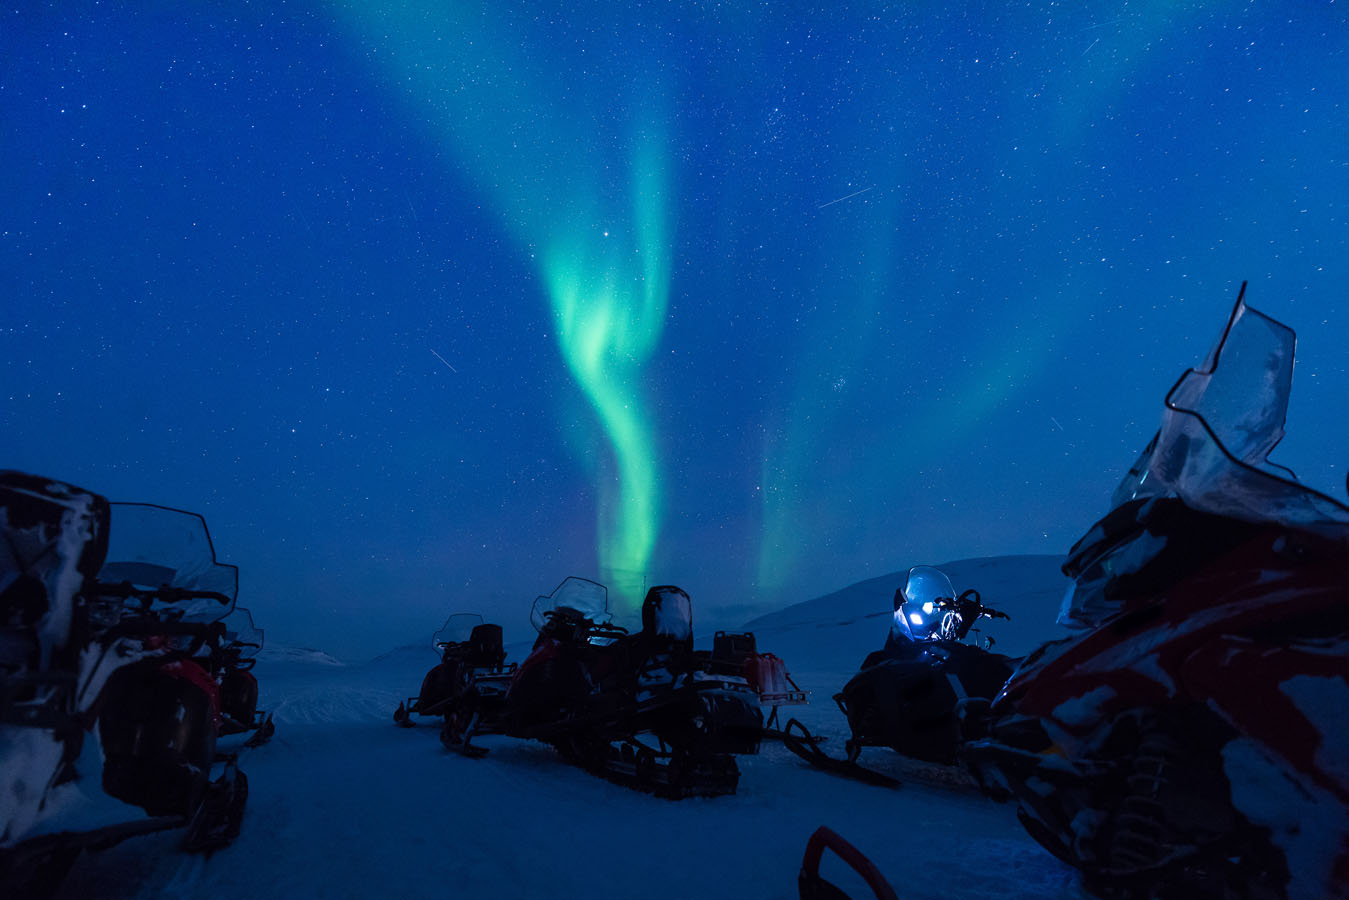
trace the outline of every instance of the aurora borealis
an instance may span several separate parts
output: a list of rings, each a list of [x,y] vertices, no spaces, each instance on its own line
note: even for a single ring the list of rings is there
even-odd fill
[[[554,314],[554,334],[569,371],[592,405],[611,452],[592,465],[598,501],[597,546],[599,573],[630,611],[640,604],[644,577],[659,530],[661,477],[653,425],[642,387],[643,366],[658,345],[667,310],[670,272],[670,209],[661,121],[637,102],[632,110],[611,110],[608,121],[579,122],[562,112],[573,102],[543,70],[526,62],[529,57],[486,6],[474,10],[431,3],[401,5],[336,4],[351,28],[351,40],[378,54],[389,82],[411,86],[403,93],[409,109],[425,119],[430,136],[465,161],[473,190],[481,193],[536,267]],[[443,40],[450,33],[458,38],[451,48]]]
[[[1342,496],[1349,418],[1330,414],[1346,397],[1349,17],[1339,4],[1179,3],[929,7],[855,3],[813,9],[739,4],[508,4],[308,0],[282,7],[192,10],[118,3],[4,13],[0,103],[9,136],[0,149],[4,465],[66,479],[117,499],[158,502],[203,512],[224,558],[241,566],[241,601],[276,640],[308,638],[353,657],[426,636],[451,612],[482,611],[520,640],[529,602],[571,573],[600,578],[631,602],[646,583],[678,583],[692,594],[699,631],[915,564],[995,554],[1064,552],[1102,510],[1115,483],[1155,428],[1163,392],[1211,344],[1244,278],[1250,303],[1298,330],[1300,352],[1286,441],[1275,455],[1317,486]]]

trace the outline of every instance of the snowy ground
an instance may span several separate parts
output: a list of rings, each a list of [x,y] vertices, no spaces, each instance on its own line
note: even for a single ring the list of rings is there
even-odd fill
[[[827,823],[872,858],[904,898],[1066,898],[1079,896],[1074,876],[1023,833],[1010,806],[993,804],[966,788],[929,787],[910,782],[895,791],[856,783],[811,769],[779,745],[766,743],[758,757],[740,757],[742,776],[736,796],[670,802],[623,789],[568,766],[548,747],[498,736],[481,740],[492,752],[478,761],[448,753],[439,745],[436,719],[407,730],[393,726],[390,715],[437,660],[428,644],[397,649],[362,665],[341,666],[319,654],[270,651],[257,667],[264,707],[275,711],[276,737],[240,760],[252,788],[243,833],[234,845],[207,858],[177,852],[177,831],[138,839],[82,858],[61,890],[61,898],[109,897],[465,898],[792,898],[805,841],[817,826]],[[825,745],[839,754],[847,725],[830,698],[884,639],[891,596],[902,574],[862,583],[749,623],[763,650],[781,656],[801,686],[813,691],[811,705],[788,710],[831,740]],[[1012,621],[993,623],[999,650],[1017,655],[1056,633],[1053,620],[1065,583],[1052,557],[1012,557],[944,565],[957,589],[979,587],[987,604],[1011,613]],[[835,859],[827,856],[825,874],[859,898],[871,896]],[[532,637],[523,607],[519,623],[504,622],[508,644]],[[893,752],[872,748],[862,758],[881,769],[896,761]]]

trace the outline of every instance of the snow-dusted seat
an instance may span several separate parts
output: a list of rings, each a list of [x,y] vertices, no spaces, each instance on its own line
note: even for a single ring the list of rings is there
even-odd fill
[[[14,471],[0,471],[0,678],[0,699],[13,702],[30,690],[8,679],[20,678],[30,685],[36,679],[73,679],[87,629],[87,608],[77,600],[84,586],[97,573],[107,549],[108,507],[105,498],[47,478]]]
[[[663,670],[669,672],[689,671],[693,658],[693,639],[690,597],[681,588],[671,585],[654,586],[648,590],[642,605],[642,629],[632,637],[636,670],[640,672]]]
[[[670,585],[650,587],[643,602],[642,613],[642,634],[648,647],[654,651],[662,650],[691,652],[693,645],[691,602],[688,594],[679,587]]]

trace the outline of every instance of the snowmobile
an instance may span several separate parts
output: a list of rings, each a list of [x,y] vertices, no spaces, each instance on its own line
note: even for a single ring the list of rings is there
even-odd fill
[[[252,671],[263,645],[264,631],[254,625],[251,613],[247,608],[237,607],[223,622],[225,627],[216,640],[210,642],[206,657],[199,662],[213,677],[219,687],[220,707],[219,736],[250,734],[243,746],[255,747],[271,739],[275,730],[271,715],[258,710],[259,688],[257,680]]]
[[[517,667],[515,663],[506,664],[501,626],[484,622],[480,614],[460,613],[449,616],[445,623],[432,637],[432,646],[441,657],[441,662],[431,669],[424,678],[418,695],[400,704],[394,714],[395,723],[406,728],[413,725],[412,715],[427,716],[441,716],[451,709],[451,704],[461,698],[470,684],[476,684],[482,703],[488,703],[488,696],[499,700],[503,698]]]
[[[956,768],[961,742],[968,737],[966,722],[978,721],[964,714],[966,703],[994,698],[1014,669],[1012,658],[992,652],[992,637],[969,642],[981,633],[974,627],[980,619],[1008,618],[1007,614],[983,605],[979,592],[971,588],[957,596],[947,575],[932,566],[916,566],[908,572],[905,585],[895,592],[889,633],[884,647],[868,655],[857,673],[834,698],[850,724],[851,736],[845,743],[846,760],[825,755],[804,725],[792,718],[783,737],[788,748],[816,766],[880,785],[897,786],[897,779],[860,765],[858,759],[865,746],[887,746],[910,760],[936,765],[909,767],[931,780],[959,784],[968,782]]]
[[[1025,829],[1055,856],[1081,870],[1087,891],[1113,898],[1349,898],[1349,739],[1344,700],[1349,694],[1349,506],[1308,487],[1267,457],[1282,437],[1293,367],[1293,330],[1244,304],[1244,283],[1233,312],[1204,364],[1183,374],[1166,396],[1160,429],[1114,492],[1113,507],[1072,549],[1062,569],[1073,581],[1058,620],[1080,633],[1038,648],[1024,660],[988,710],[987,735],[963,748],[964,760],[991,796],[1014,798]]]
[[[216,562],[204,521],[194,514],[140,504],[111,504],[92,492],[22,472],[0,472],[0,753],[0,883],[22,895],[52,893],[80,853],[142,834],[186,826],[184,849],[210,851],[235,837],[247,795],[247,781],[231,759],[216,757],[219,686],[194,659],[220,632],[219,618],[232,608],[237,590],[237,569]],[[97,772],[101,791],[89,784]]]
[[[757,753],[763,722],[756,696],[742,676],[712,673],[706,659],[694,654],[690,598],[676,586],[652,587],[643,601],[641,631],[631,633],[610,621],[605,587],[574,575],[534,602],[530,619],[539,634],[530,653],[511,674],[470,672],[466,686],[440,707],[445,718],[440,740],[448,748],[475,757],[486,751],[471,741],[481,734],[502,734],[541,741],[555,747],[566,760],[612,781],[671,799],[734,793],[740,774],[733,755]]]

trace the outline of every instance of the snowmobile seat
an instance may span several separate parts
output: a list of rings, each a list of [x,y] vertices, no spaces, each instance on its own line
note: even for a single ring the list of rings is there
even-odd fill
[[[694,660],[691,615],[691,602],[687,593],[677,586],[666,585],[649,588],[643,603],[641,616],[642,628],[633,638],[634,659],[643,665],[662,659],[666,661],[660,665],[672,666],[673,671],[687,671]]]
[[[505,659],[502,630],[500,625],[485,623],[474,626],[470,634],[467,661],[472,667],[481,667],[498,668],[504,665]]]
[[[107,552],[109,511],[107,501],[98,495],[50,479],[11,470],[0,471],[0,674],[68,678],[76,669],[88,628],[88,610],[77,598],[85,583],[95,578]]]
[[[653,586],[647,593],[642,606],[642,633],[648,646],[654,650],[662,650],[692,652],[693,643],[691,601],[687,593],[676,585]]]

